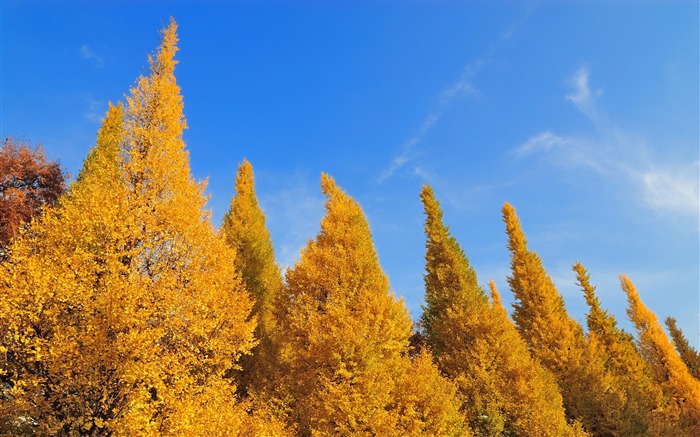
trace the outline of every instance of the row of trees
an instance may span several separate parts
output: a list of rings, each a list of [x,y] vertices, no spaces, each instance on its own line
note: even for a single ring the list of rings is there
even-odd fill
[[[512,267],[508,281],[517,301],[511,320],[492,281],[489,293],[482,289],[464,252],[443,222],[441,208],[430,186],[420,193],[426,216],[426,302],[417,333],[404,303],[393,295],[378,260],[368,223],[359,205],[326,174],[321,179],[326,211],[319,234],[303,248],[299,261],[282,276],[255,192],[252,166],[246,161],[239,167],[231,206],[220,229],[213,228],[205,206],[204,185],[193,181],[182,137],[186,125],[174,72],[177,47],[176,24],[171,21],[151,62],[151,75],[139,78],[124,105],[110,106],[96,141],[77,178],[53,206],[49,205],[13,239],[0,266],[0,432],[15,434],[68,435],[166,435],[581,436],[700,435],[700,359],[671,319],[667,320],[675,348],[652,312],[643,305],[631,281],[623,275],[620,280],[629,302],[629,316],[637,329],[637,339],[617,327],[614,317],[603,309],[585,268],[578,263],[573,268],[590,309],[586,330],[566,313],[563,300],[536,253],[530,250],[513,206],[503,207]]]

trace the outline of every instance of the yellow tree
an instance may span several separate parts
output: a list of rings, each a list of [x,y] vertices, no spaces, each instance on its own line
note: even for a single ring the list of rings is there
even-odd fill
[[[260,343],[253,351],[253,355],[242,360],[243,373],[242,384],[247,388],[251,383],[254,387],[262,379],[271,379],[272,366],[276,360],[275,342],[274,338],[276,322],[273,310],[283,286],[280,270],[275,261],[272,242],[265,221],[265,216],[259,205],[255,191],[253,169],[249,161],[245,160],[238,169],[235,181],[236,194],[232,199],[229,211],[223,219],[222,230],[227,242],[237,253],[235,260],[236,269],[240,272],[247,289],[254,301],[252,316],[257,317],[256,337]]]
[[[634,343],[633,337],[619,328],[614,317],[602,308],[594,287],[590,282],[590,276],[581,263],[577,261],[573,267],[579,285],[584,293],[586,301],[590,309],[586,317],[589,333],[590,344],[598,349],[604,358],[605,368],[613,376],[615,383],[624,393],[625,404],[620,414],[625,426],[619,430],[621,435],[682,435],[683,430],[679,426],[677,419],[677,409],[668,403],[661,388],[653,379],[649,366],[640,355]]]
[[[514,208],[506,202],[502,210],[508,237],[508,247],[511,253],[511,275],[508,282],[515,296],[513,318],[532,355],[554,374],[561,391],[567,416],[571,419],[579,419],[587,431],[594,435],[620,435],[626,426],[621,416],[624,403],[624,394],[615,386],[613,378],[604,368],[604,358],[598,349],[588,344],[580,325],[568,315],[563,300],[537,254],[528,249],[527,242]]]
[[[681,329],[677,327],[676,319],[670,316],[665,319],[665,323],[668,329],[674,344],[676,350],[688,368],[689,371],[693,377],[700,380],[700,355],[689,343]]]
[[[106,346],[105,340],[113,334],[109,328],[113,293],[95,293],[95,289],[104,288],[107,278],[123,272],[114,253],[123,242],[118,236],[119,221],[126,212],[118,158],[119,142],[123,133],[121,106],[111,106],[97,137],[97,146],[91,150],[78,179],[54,210],[47,210],[41,220],[33,222],[30,229],[16,240],[12,257],[1,271],[0,292],[3,360],[1,372],[5,378],[3,398],[0,413],[6,431],[21,426],[46,434],[92,431],[97,430],[110,420],[110,411],[124,409],[128,401],[123,393],[125,385],[120,379],[118,351]],[[106,366],[99,368],[98,355],[104,357]]]
[[[287,273],[287,287],[281,308],[286,310],[281,320],[281,329],[285,334],[281,350],[281,356],[284,372],[277,395],[285,399],[290,408],[290,420],[296,424],[300,435],[376,435],[389,436],[412,435],[455,435],[463,432],[453,386],[439,376],[436,368],[423,356],[413,365],[407,356],[411,322],[404,304],[390,293],[388,279],[380,267],[367,221],[358,203],[341,190],[329,176],[323,174],[321,184],[326,197],[326,216],[322,219],[320,233],[302,251],[300,260]]]
[[[247,320],[252,305],[234,267],[235,254],[214,231],[205,209],[204,185],[192,180],[182,135],[185,124],[179,90],[174,74],[177,46],[176,25],[173,21],[163,32],[162,42],[155,56],[150,58],[151,76],[139,78],[129,97],[123,121],[120,106],[111,108],[78,180],[52,213],[19,238],[12,258],[0,273],[0,299],[3,359],[0,371],[8,382],[3,387],[2,413],[9,428],[28,424],[36,434],[208,435],[231,435],[251,424],[243,406],[235,405],[235,386],[229,378],[240,356],[252,348],[254,324]]]
[[[440,370],[457,384],[464,413],[476,435],[523,435],[556,436],[572,435],[573,431],[567,424],[560,394],[553,376],[531,357],[526,345],[509,319],[492,282],[493,306],[477,281],[477,275],[460,246],[443,222],[440,206],[430,186],[423,186],[421,196],[426,216],[425,229],[426,237],[426,304],[422,318],[428,341],[436,357]]]
[[[671,342],[666,335],[655,314],[644,305],[640,298],[635,286],[627,276],[621,274],[620,278],[622,290],[626,293],[628,301],[628,316],[637,329],[639,346],[642,355],[651,366],[655,378],[671,396],[681,409],[681,415],[682,427],[687,431],[687,435],[700,435],[700,381],[692,377],[687,367],[673,347]]]

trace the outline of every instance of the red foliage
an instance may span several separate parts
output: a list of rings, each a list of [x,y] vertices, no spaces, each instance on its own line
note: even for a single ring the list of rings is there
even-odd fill
[[[39,214],[43,205],[53,205],[66,188],[65,176],[57,162],[47,161],[42,147],[33,148],[23,142],[7,137],[0,147],[0,258],[2,256],[8,243],[15,235],[22,224]]]

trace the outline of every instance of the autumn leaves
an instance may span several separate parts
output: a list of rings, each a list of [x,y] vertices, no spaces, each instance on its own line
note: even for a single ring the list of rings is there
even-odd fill
[[[421,347],[411,347],[412,322],[404,303],[392,293],[373,244],[369,225],[360,206],[326,174],[320,180],[326,203],[320,233],[303,248],[299,261],[283,275],[276,263],[266,220],[256,198],[252,165],[245,160],[238,169],[234,197],[219,231],[211,225],[205,208],[204,186],[192,179],[182,134],[186,125],[174,72],[177,47],[176,25],[173,21],[163,32],[162,44],[150,61],[151,75],[139,78],[123,105],[111,106],[80,174],[64,196],[15,238],[0,269],[0,433],[53,435],[140,435],[461,436],[695,435],[700,422],[700,386],[626,277],[622,285],[629,298],[631,319],[638,328],[638,340],[618,328],[614,319],[601,307],[587,272],[579,263],[574,268],[590,309],[587,332],[567,314],[562,298],[535,252],[530,250],[513,207],[503,207],[512,267],[508,282],[517,299],[511,321],[492,282],[489,295],[481,287],[465,253],[444,223],[439,203],[429,186],[421,194],[426,216],[426,303],[422,317]],[[684,356],[697,357],[686,344]]]

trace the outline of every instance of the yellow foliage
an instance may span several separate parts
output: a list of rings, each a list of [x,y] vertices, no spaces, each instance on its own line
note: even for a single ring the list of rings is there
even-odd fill
[[[236,193],[231,202],[230,208],[223,221],[222,231],[227,242],[236,252],[235,264],[236,270],[240,272],[244,283],[254,302],[251,316],[256,317],[258,322],[255,334],[260,344],[254,348],[252,356],[244,357],[241,363],[243,368],[242,387],[246,392],[250,385],[254,389],[261,389],[266,383],[274,385],[274,363],[276,359],[277,349],[275,337],[276,333],[276,321],[273,310],[283,286],[280,270],[275,262],[273,246],[265,222],[265,216],[258,203],[255,191],[252,165],[245,159],[238,169],[235,186]]]
[[[683,427],[691,435],[700,435],[700,381],[692,377],[659,323],[656,315],[643,304],[633,283],[627,276],[621,274],[620,278],[622,290],[626,293],[629,306],[627,311],[630,319],[637,329],[639,344],[642,355],[651,366],[655,378],[672,397],[681,409],[681,419]]]
[[[331,177],[322,175],[322,190],[327,197],[326,215],[322,220],[320,233],[302,252],[300,260],[288,271],[286,292],[280,307],[284,312],[280,322],[284,334],[281,352],[283,374],[277,396],[287,402],[291,422],[298,424],[300,435],[372,435],[393,436],[425,434],[432,435],[453,435],[459,431],[454,424],[454,412],[446,402],[437,405],[425,397],[430,393],[417,393],[406,386],[407,372],[412,372],[407,354],[411,322],[403,303],[390,294],[388,281],[379,264],[368,224],[359,205],[336,185]],[[434,387],[446,398],[445,388]]]
[[[667,317],[665,323],[671,336],[675,348],[679,355],[686,365],[691,375],[700,381],[700,354],[691,346],[680,328],[677,327],[675,318],[671,317]]]
[[[621,435],[625,427],[624,418],[620,414],[624,405],[624,393],[615,384],[612,376],[604,367],[604,357],[596,345],[588,343],[580,325],[567,314],[562,297],[544,268],[538,255],[527,248],[527,242],[514,208],[506,202],[502,210],[508,237],[508,247],[511,252],[511,275],[508,282],[515,296],[513,318],[532,355],[554,374],[561,391],[567,416],[571,420],[580,420],[584,428],[593,435]]]
[[[590,276],[581,263],[577,262],[572,268],[576,273],[578,285],[582,288],[586,300],[590,308],[587,318],[591,348],[596,348],[596,354],[603,357],[606,370],[610,373],[617,388],[624,393],[624,405],[618,414],[624,426],[618,430],[619,435],[683,435],[683,430],[678,420],[678,410],[663,392],[661,386],[651,377],[651,369],[638,352],[632,336],[618,328],[615,318],[602,308],[595,292],[595,287],[590,284]]]
[[[399,409],[396,435],[403,436],[423,436],[427,435],[442,436],[471,436],[472,434],[460,411],[460,403],[456,393],[456,387],[446,379],[442,377],[437,367],[433,362],[433,357],[427,350],[423,350],[410,360],[404,360],[406,368],[401,376],[397,381],[393,396]]]
[[[265,223],[265,215],[259,206],[255,192],[253,170],[252,165],[245,159],[238,169],[235,186],[236,194],[232,199],[230,208],[223,221],[222,230],[229,245],[237,251],[236,266],[254,300],[253,315],[258,316],[259,322],[256,331],[261,338],[267,336],[267,332],[274,330],[275,323],[272,312],[273,307],[283,285],[280,270],[274,260],[274,252],[270,235]]]
[[[476,274],[463,251],[442,220],[442,212],[431,188],[424,185],[421,195],[426,215],[425,230],[427,238],[426,249],[426,305],[422,319],[429,343],[433,348],[440,370],[457,384],[463,410],[476,435],[514,435],[564,436],[573,434],[566,421],[561,396],[553,376],[531,357],[523,341],[501,305],[498,293],[491,282],[492,306],[477,281]]]

